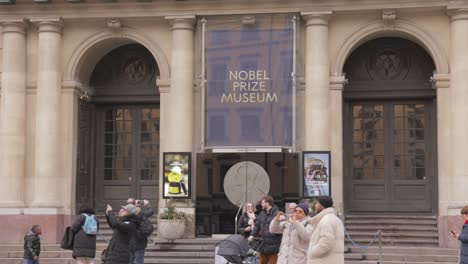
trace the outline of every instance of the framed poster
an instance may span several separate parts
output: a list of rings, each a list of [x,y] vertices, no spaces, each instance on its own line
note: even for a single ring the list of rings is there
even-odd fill
[[[329,196],[331,193],[331,168],[331,157],[330,151],[307,151],[303,153],[303,196],[309,198],[321,196]]]
[[[163,162],[164,166],[163,171],[164,176],[163,193],[163,198],[166,199],[171,198],[186,199],[190,198],[191,194],[191,152],[163,152]]]

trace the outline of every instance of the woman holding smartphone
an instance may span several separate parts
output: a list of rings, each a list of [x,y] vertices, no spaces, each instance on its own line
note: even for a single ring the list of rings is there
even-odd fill
[[[460,264],[468,264],[468,206],[464,206],[461,210],[461,214],[463,218],[464,224],[462,228],[461,232],[459,235],[457,232],[451,231],[453,233],[454,237],[461,241],[460,260]]]

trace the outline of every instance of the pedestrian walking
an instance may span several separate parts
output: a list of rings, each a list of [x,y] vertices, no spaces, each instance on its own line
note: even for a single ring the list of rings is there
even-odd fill
[[[262,210],[259,214],[255,222],[255,226],[248,239],[251,242],[256,236],[260,237],[263,241],[263,246],[259,249],[260,255],[260,264],[276,264],[277,262],[279,249],[281,242],[281,234],[272,234],[269,229],[270,224],[272,220],[276,217],[276,213],[279,211],[277,206],[274,203],[274,199],[270,196],[265,196],[261,201]]]
[[[282,239],[278,256],[278,263],[285,264],[307,264],[307,249],[308,251],[310,237],[312,233],[312,226],[307,222],[310,220],[309,213],[309,205],[306,203],[300,203],[294,207],[294,210],[286,220],[284,220],[284,212],[278,212],[274,220],[270,224],[270,233],[282,234]]]
[[[130,250],[130,240],[134,232],[136,231],[135,216],[137,212],[137,208],[131,204],[127,204],[126,206],[122,206],[117,216],[110,205],[107,205],[106,212],[106,217],[107,221],[113,232],[112,237],[107,248],[104,264],[128,264],[131,255]]]
[[[454,231],[452,231],[454,237],[461,241],[460,254],[460,264],[468,264],[468,206],[464,206],[461,210],[461,213],[464,223],[460,234]]]
[[[33,225],[30,231],[25,235],[24,240],[24,256],[25,264],[40,264],[39,258],[41,249],[41,244],[40,237],[39,237],[42,233],[42,228],[38,225]]]
[[[136,232],[132,236],[130,243],[130,250],[131,254],[129,264],[144,264],[144,260],[145,250],[147,246],[149,238],[153,231],[153,227],[152,222],[148,219],[154,215],[154,210],[148,200],[135,200],[135,204],[137,208],[136,223]],[[132,198],[129,198],[130,202]]]
[[[95,210],[88,205],[84,205],[80,207],[79,213],[72,224],[71,229],[74,235],[73,249],[72,256],[76,261],[77,264],[94,264],[94,260],[96,253],[96,239],[97,233],[99,229],[99,222],[95,215]]]
[[[313,229],[307,254],[308,264],[344,264],[344,231],[343,224],[333,207],[333,201],[331,197],[327,196],[317,197],[317,202],[315,206],[316,212],[317,214],[312,218],[309,221]]]

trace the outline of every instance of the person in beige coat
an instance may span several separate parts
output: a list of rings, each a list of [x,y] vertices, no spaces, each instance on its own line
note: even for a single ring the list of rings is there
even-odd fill
[[[283,220],[284,216],[284,212],[278,212],[274,220],[269,225],[270,233],[283,234],[277,263],[282,264],[307,264],[307,252],[309,244],[309,240],[312,233],[312,226],[308,223],[311,217],[308,217],[309,211],[309,207],[307,203],[301,203],[296,206],[293,212],[287,220]]]
[[[307,256],[307,264],[344,264],[344,230],[342,221],[338,217],[334,208],[332,208],[333,204],[332,198],[328,196],[323,196],[318,198],[315,208],[318,214],[311,219],[309,221],[313,229],[309,245]]]

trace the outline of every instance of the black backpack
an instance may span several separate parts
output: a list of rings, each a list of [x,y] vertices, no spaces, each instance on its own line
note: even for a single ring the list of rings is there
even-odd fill
[[[143,217],[141,221],[138,223],[137,228],[137,236],[142,239],[148,237],[153,233],[154,229],[152,222],[148,219],[144,217]]]

